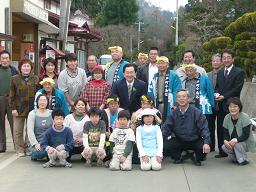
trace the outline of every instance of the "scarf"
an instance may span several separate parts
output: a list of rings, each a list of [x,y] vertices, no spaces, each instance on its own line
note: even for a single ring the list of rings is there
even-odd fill
[[[76,70],[74,72],[72,71],[68,68],[67,69],[67,73],[71,78],[75,78],[78,74],[78,68],[76,68]]]
[[[195,105],[198,109],[199,108],[200,100],[200,75],[199,73],[196,84],[195,97]]]
[[[166,71],[165,77],[165,81],[164,85],[165,83],[164,90],[164,96],[167,97],[168,97],[169,89],[169,75],[168,71]],[[158,86],[156,86],[156,93],[158,93]],[[159,72],[157,75],[158,78],[159,74]]]
[[[84,118],[85,114],[84,113],[80,114],[79,114],[75,112],[74,111],[73,116],[76,121],[80,121]]]
[[[99,79],[101,80],[92,80],[91,82],[92,86],[97,87],[95,88],[101,87],[105,84],[105,80],[103,79]]]
[[[117,66],[114,73],[113,83],[117,81],[118,79],[119,81],[119,77],[118,73],[120,68],[123,61],[122,59]],[[110,68],[113,63],[112,61],[111,65],[108,66],[105,70],[105,76],[107,76],[109,68]]]
[[[197,78],[195,78],[196,80],[195,96],[194,101],[195,99],[195,107],[199,108],[200,106],[200,75],[199,73]],[[185,83],[185,87],[188,87],[186,85],[188,78],[187,76]]]
[[[56,107],[56,101],[55,90],[53,87],[52,93],[51,102],[49,101],[50,102],[49,107],[49,109],[54,110]],[[42,93],[46,95],[47,95],[46,91],[44,89]]]

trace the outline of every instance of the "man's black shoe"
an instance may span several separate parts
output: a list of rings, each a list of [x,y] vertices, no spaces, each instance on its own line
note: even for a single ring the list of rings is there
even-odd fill
[[[180,159],[178,160],[174,160],[174,164],[182,164],[183,161]]]
[[[3,150],[0,150],[0,153],[5,153],[7,151]]]
[[[215,155],[215,158],[223,158],[228,156],[228,155],[224,153],[220,153],[217,155]]]
[[[249,162],[246,160],[240,163],[237,163],[242,166],[244,165],[247,165]]]
[[[199,161],[194,161],[194,165],[199,166],[201,166],[201,162]]]

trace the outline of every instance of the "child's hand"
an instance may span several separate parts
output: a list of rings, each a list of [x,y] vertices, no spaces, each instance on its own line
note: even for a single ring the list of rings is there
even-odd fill
[[[120,163],[124,163],[126,159],[126,157],[122,155],[119,159]]]
[[[57,152],[58,151],[65,150],[64,144],[63,146],[62,144],[56,147]]]
[[[38,151],[42,150],[41,149],[41,145],[38,143],[36,144],[35,145],[35,149]]]
[[[101,160],[102,158],[103,160],[104,154],[104,150],[102,149],[97,149],[97,153]]]
[[[159,163],[163,162],[162,161],[162,157],[158,156],[156,156],[156,161]]]
[[[76,139],[75,142],[77,145],[82,145],[83,143],[80,139]]]
[[[52,147],[51,147],[46,151],[50,154],[54,153],[55,149]]]
[[[89,156],[90,154],[90,150],[91,152],[90,148],[85,148],[84,151],[85,156]]]
[[[142,156],[142,161],[146,163],[149,163],[149,157],[147,156]]]

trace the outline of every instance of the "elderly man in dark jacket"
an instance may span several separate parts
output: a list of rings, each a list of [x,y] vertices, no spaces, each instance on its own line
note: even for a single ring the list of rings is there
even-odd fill
[[[1,81],[0,88],[0,153],[2,153],[6,151],[6,130],[5,126],[6,114],[10,125],[12,136],[13,134],[13,120],[11,112],[11,109],[8,102],[9,102],[9,93],[10,87],[11,77],[17,74],[18,73],[15,67],[11,66],[11,56],[9,52],[5,50],[0,52],[0,83]]]
[[[179,105],[168,117],[165,123],[162,128],[163,133],[164,137],[164,152],[169,155],[174,159],[174,163],[179,164],[177,163],[182,163],[181,155],[184,150],[192,150],[196,153],[194,158],[193,156],[194,164],[201,167],[201,161],[205,159],[206,154],[210,152],[210,135],[206,118],[199,109],[189,105],[189,95],[188,90],[182,89],[177,92],[177,101]]]

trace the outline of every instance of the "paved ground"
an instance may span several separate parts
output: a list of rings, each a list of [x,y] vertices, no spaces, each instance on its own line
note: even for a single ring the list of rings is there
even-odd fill
[[[12,142],[10,138],[10,133],[8,133],[8,152],[0,155],[0,192],[33,192],[74,191],[78,191],[98,192],[102,191],[117,192],[143,191],[148,192],[168,192],[172,191],[183,192],[242,192],[254,192],[256,187],[256,154],[249,154],[250,160],[250,164],[246,166],[238,166],[231,163],[226,159],[215,159],[214,156],[217,153],[212,153],[208,156],[208,160],[201,167],[197,167],[188,161],[184,164],[180,165],[173,165],[169,159],[165,160],[162,171],[152,172],[144,172],[140,171],[139,166],[135,165],[132,171],[128,172],[123,172],[119,171],[115,172],[111,171],[106,168],[91,167],[91,168],[84,167],[77,156],[73,164],[73,168],[52,168],[46,169],[42,168],[42,162],[32,162],[29,157],[22,158],[18,158],[14,153]]]

